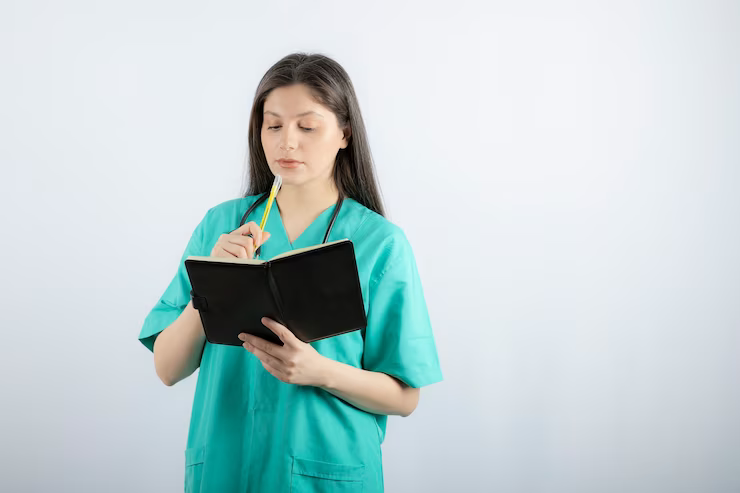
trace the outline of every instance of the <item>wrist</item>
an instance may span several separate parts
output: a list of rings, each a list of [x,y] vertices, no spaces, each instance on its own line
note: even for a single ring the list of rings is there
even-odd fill
[[[336,387],[335,381],[336,367],[338,362],[322,355],[322,363],[320,367],[318,382],[316,386],[324,390],[332,390]]]

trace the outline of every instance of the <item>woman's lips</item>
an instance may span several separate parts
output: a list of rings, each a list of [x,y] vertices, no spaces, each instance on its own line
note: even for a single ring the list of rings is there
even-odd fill
[[[283,159],[277,161],[282,168],[295,168],[299,166],[304,163],[294,160],[281,160]]]

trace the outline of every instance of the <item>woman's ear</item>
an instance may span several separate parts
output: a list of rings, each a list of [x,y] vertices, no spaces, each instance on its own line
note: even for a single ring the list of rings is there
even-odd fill
[[[348,142],[350,137],[351,137],[351,128],[348,124],[343,131],[343,135],[344,135],[342,142],[341,148],[344,149],[348,146]]]

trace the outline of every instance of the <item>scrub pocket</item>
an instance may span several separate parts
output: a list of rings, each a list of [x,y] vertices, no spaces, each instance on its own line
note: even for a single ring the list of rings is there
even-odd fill
[[[202,469],[203,467],[205,452],[205,446],[201,446],[190,448],[185,450],[185,480],[184,489],[185,493],[195,493],[200,492],[201,488]]]
[[[301,458],[293,456],[293,462],[291,478],[291,493],[359,493],[363,492],[364,465],[337,464]]]

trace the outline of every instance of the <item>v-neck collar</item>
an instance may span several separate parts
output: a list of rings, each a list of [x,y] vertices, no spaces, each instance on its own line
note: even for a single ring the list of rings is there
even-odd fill
[[[319,214],[300,234],[293,242],[291,242],[283,221],[277,201],[276,198],[267,221],[270,226],[269,232],[281,236],[283,241],[287,246],[286,250],[290,250],[312,246],[322,243],[332,215],[336,207],[336,203],[330,206]]]

